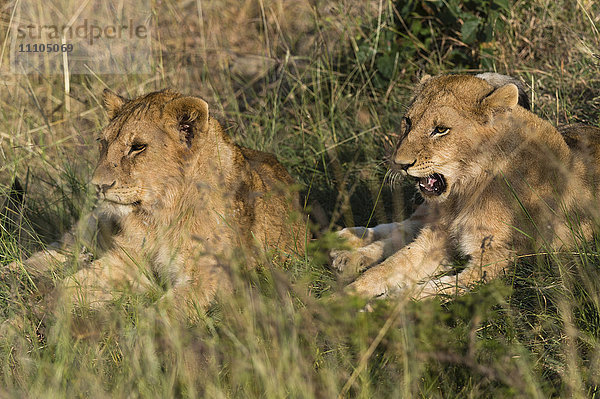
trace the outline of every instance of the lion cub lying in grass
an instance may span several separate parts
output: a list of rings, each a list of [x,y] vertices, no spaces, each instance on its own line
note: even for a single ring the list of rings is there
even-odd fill
[[[169,288],[180,310],[206,306],[218,290],[229,286],[227,274],[221,266],[228,263],[236,249],[244,249],[250,258],[259,250],[267,246],[278,249],[283,255],[304,253],[306,227],[302,216],[289,214],[301,211],[297,194],[289,192],[292,179],[284,168],[272,155],[238,146],[224,132],[218,122],[210,116],[207,103],[199,98],[187,97],[172,91],[159,91],[130,101],[105,90],[104,101],[111,121],[100,136],[100,159],[91,182],[97,187],[101,203],[94,213],[80,224],[80,230],[91,230],[98,221],[98,241],[103,241],[108,248],[100,257],[65,280],[57,289],[59,293],[97,307],[119,295],[122,290],[144,291],[157,282]],[[54,257],[65,261],[58,251],[50,249],[33,256],[23,264],[35,274],[43,273]]]
[[[598,197],[600,182],[600,128],[572,126],[563,129],[562,134],[549,123],[539,118],[519,105],[519,90],[513,83],[497,87],[481,78],[464,75],[450,75],[423,79],[402,123],[403,136],[391,160],[391,171],[413,177],[427,205],[403,224],[381,225],[371,229],[349,228],[340,232],[357,250],[333,252],[333,265],[340,270],[365,272],[347,287],[348,291],[367,297],[375,297],[407,292],[415,298],[444,293],[462,293],[474,283],[498,276],[517,254],[531,253],[543,247],[557,249],[574,246],[579,242],[590,239],[598,216]],[[403,229],[420,231],[414,240],[404,247]],[[466,266],[458,271],[452,264],[459,258],[467,259]]]

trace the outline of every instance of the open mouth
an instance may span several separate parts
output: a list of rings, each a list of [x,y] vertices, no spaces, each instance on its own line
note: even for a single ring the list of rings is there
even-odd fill
[[[426,195],[431,196],[438,196],[442,194],[446,190],[447,186],[445,179],[441,174],[436,173],[431,175],[418,179],[418,186],[421,192]]]

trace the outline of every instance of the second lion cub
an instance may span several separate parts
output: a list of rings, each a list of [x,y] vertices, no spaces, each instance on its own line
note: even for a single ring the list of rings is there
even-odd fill
[[[366,245],[355,252],[341,251],[334,254],[333,264],[340,269],[366,270],[346,289],[367,297],[383,296],[405,291],[416,298],[439,293],[461,293],[478,281],[497,277],[517,254],[533,253],[542,248],[573,247],[579,240],[589,240],[598,219],[598,197],[600,189],[600,128],[569,126],[561,132],[519,105],[519,90],[513,83],[497,87],[481,78],[467,75],[450,75],[425,79],[419,86],[402,124],[403,135],[392,158],[391,170],[414,179],[421,194],[436,214],[422,215],[424,223],[417,217],[408,220],[420,230],[415,240],[400,248],[396,247],[403,237],[394,237],[398,227],[395,223],[364,230],[365,238],[354,237],[353,242]],[[453,261],[458,257],[467,260],[465,269],[453,269]]]

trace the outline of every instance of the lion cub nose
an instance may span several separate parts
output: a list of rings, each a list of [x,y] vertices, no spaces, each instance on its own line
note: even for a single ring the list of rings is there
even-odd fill
[[[394,166],[401,169],[405,172],[412,166],[416,164],[416,160],[399,159],[396,157],[394,157],[393,162]]]
[[[96,185],[99,192],[100,192],[103,194],[104,194],[111,188],[115,185],[116,181],[114,181],[110,184],[98,184]]]

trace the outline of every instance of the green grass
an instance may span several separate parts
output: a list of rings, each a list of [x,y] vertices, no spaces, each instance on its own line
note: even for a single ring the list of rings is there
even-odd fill
[[[34,310],[42,289],[21,272],[8,273],[0,283],[0,309],[3,319],[17,320],[18,329],[4,325],[0,343],[0,395],[10,397],[337,397],[577,397],[596,397],[600,388],[600,251],[596,242],[583,244],[574,255],[540,255],[520,260],[504,277],[450,302],[435,299],[418,302],[380,301],[371,313],[361,311],[365,303],[355,298],[329,299],[342,285],[326,264],[332,236],[324,235],[312,245],[309,257],[282,266],[265,259],[258,271],[242,271],[232,258],[235,295],[220,299],[194,323],[182,323],[170,318],[169,305],[151,296],[128,295],[88,326],[75,326],[68,310],[41,318]],[[383,223],[408,217],[414,206],[415,193],[407,183],[393,191],[383,186],[384,160],[391,148],[413,84],[421,70],[432,73],[466,70],[449,56],[448,47],[462,47],[458,37],[439,37],[430,52],[417,51],[409,61],[401,58],[389,80],[377,76],[376,58],[385,54],[389,30],[396,27],[394,5],[386,1],[372,13],[356,14],[351,7],[335,13],[277,9],[284,1],[247,1],[235,8],[239,21],[206,2],[155,2],[153,75],[70,76],[70,111],[66,109],[63,76],[0,75],[0,180],[6,192],[15,175],[27,186],[25,228],[4,230],[0,238],[0,259],[4,266],[59,237],[93,202],[93,190],[88,184],[97,156],[95,137],[107,120],[98,100],[104,86],[131,96],[167,87],[204,97],[237,143],[276,154],[299,183],[320,233],[345,226]],[[504,30],[495,33],[492,63],[496,71],[522,77],[534,89],[534,112],[556,123],[583,122],[600,125],[600,67],[590,52],[600,52],[600,7],[592,1],[530,1],[515,1],[504,17]],[[237,50],[270,55],[269,69],[251,77],[239,73],[235,58],[226,58]],[[0,45],[6,37],[11,9],[1,10]],[[435,15],[424,15],[435,33]],[[7,72],[7,56],[0,61],[0,71]],[[364,48],[378,49],[365,59]],[[199,5],[203,7],[203,23],[199,19]]]

